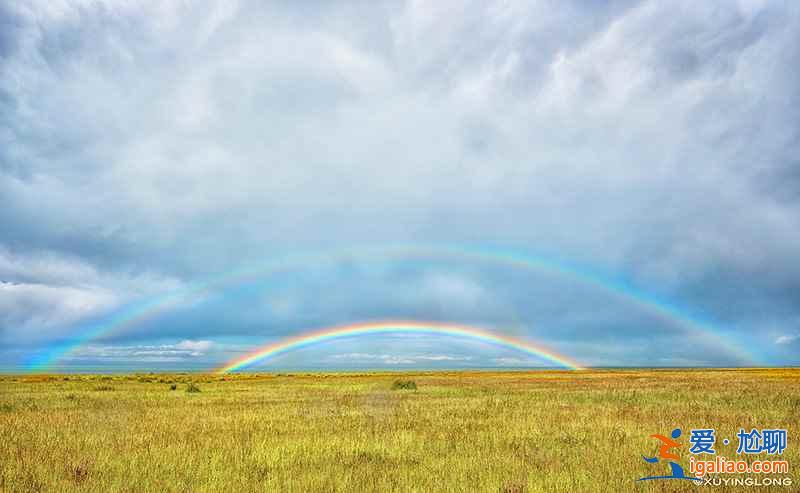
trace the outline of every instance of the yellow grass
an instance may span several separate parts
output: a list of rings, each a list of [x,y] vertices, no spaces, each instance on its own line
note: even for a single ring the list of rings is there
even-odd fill
[[[685,371],[471,372],[380,374],[244,375],[222,377],[205,375],[50,376],[0,376],[0,491],[162,492],[315,491],[615,492],[703,490],[684,481],[636,483],[637,477],[668,472],[667,464],[645,464],[641,454],[654,455],[657,445],[650,433],[668,434],[676,426],[683,428],[681,462],[686,466],[689,428],[716,427],[718,436],[731,438],[730,446],[716,445],[721,455],[734,459],[738,428],[788,428],[788,446],[782,457],[793,466],[800,458],[796,435],[800,427],[800,370],[690,370]],[[391,390],[397,378],[415,381],[418,390]],[[753,488],[757,491],[797,491],[797,487]],[[711,487],[709,491],[746,491],[739,487]],[[201,392],[186,393],[187,382],[195,381]]]

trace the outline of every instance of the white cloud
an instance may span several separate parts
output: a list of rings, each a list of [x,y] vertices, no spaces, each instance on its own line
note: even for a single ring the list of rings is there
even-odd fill
[[[146,345],[106,345],[92,344],[74,351],[64,358],[68,360],[92,360],[126,362],[179,362],[204,357],[213,345],[212,341],[202,341],[184,340],[174,344]]]
[[[0,282],[0,341],[7,344],[24,339],[29,341],[46,339],[58,335],[64,335],[64,330],[79,321],[108,311],[119,306],[119,298],[114,292],[97,287],[52,286],[39,284]]]
[[[417,358],[415,359],[426,361],[467,361],[472,359],[472,357],[466,356],[461,356],[439,355],[418,355],[413,357]]]
[[[175,345],[175,348],[180,350],[203,351],[207,351],[213,346],[213,342],[206,340],[183,340]]]
[[[450,361],[454,362],[461,361],[469,361],[473,357],[465,356],[456,356],[440,354],[420,354],[408,355],[386,354],[364,353],[343,353],[343,354],[330,355],[329,359],[336,360],[361,361],[377,361],[388,365],[403,364],[414,364],[428,362],[441,362]]]
[[[173,291],[181,287],[182,283],[176,279],[155,274],[105,271],[78,257],[60,254],[50,251],[38,251],[19,253],[8,250],[0,244],[0,340],[13,341],[25,340],[34,341],[69,335],[65,330],[73,330],[72,326],[117,309],[125,303],[146,296]]]
[[[782,335],[775,339],[775,344],[784,345],[792,343],[800,339],[800,334],[796,333],[794,334],[786,334]]]

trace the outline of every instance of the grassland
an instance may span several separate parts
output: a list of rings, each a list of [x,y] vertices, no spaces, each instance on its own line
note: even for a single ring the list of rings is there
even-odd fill
[[[654,433],[668,434],[672,428],[716,427],[718,436],[732,438],[730,446],[716,445],[721,455],[734,459],[738,428],[788,428],[788,447],[782,456],[793,466],[800,458],[800,447],[794,439],[800,427],[800,370],[742,370],[632,371],[486,372],[391,374],[236,375],[223,377],[206,375],[28,376],[0,376],[0,491],[160,492],[165,491],[227,492],[250,491],[330,492],[341,491],[589,492],[684,491],[704,489],[684,481],[635,483],[635,479],[658,472],[668,473],[667,465],[648,465],[640,457],[655,453]],[[413,380],[418,389],[392,389],[396,379]],[[758,491],[798,491],[795,487],[752,488]],[[746,487],[708,487],[714,491],[745,491]],[[185,391],[192,381],[200,392]],[[685,466],[687,454],[685,444],[681,456]]]

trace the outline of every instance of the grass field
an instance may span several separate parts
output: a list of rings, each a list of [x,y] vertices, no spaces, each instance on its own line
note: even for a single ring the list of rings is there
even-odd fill
[[[470,372],[337,374],[145,375],[86,376],[72,375],[0,376],[0,491],[186,492],[288,491],[305,492],[363,491],[568,492],[686,491],[706,489],[686,481],[634,482],[639,477],[669,472],[667,464],[645,464],[641,454],[654,455],[658,444],[649,434],[668,434],[676,425],[684,430],[681,464],[688,465],[688,429],[710,427],[731,440],[729,447],[717,442],[719,454],[734,459],[738,428],[788,428],[788,446],[782,457],[793,466],[800,458],[800,449],[794,440],[800,425],[800,370],[755,370]],[[392,389],[396,379],[413,380],[418,389]],[[750,488],[755,491],[798,491],[797,486]],[[707,487],[713,491],[747,491],[743,486]],[[200,392],[185,391],[192,381]]]

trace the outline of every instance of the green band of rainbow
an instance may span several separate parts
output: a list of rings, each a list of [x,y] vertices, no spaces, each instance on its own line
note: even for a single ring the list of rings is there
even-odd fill
[[[463,337],[517,350],[572,370],[582,369],[584,366],[565,356],[556,353],[537,344],[511,337],[490,332],[486,330],[471,326],[442,323],[398,320],[364,323],[324,328],[263,346],[248,354],[227,363],[216,371],[220,373],[226,373],[244,368],[279,354],[339,338],[378,334],[399,333],[442,335]]]

